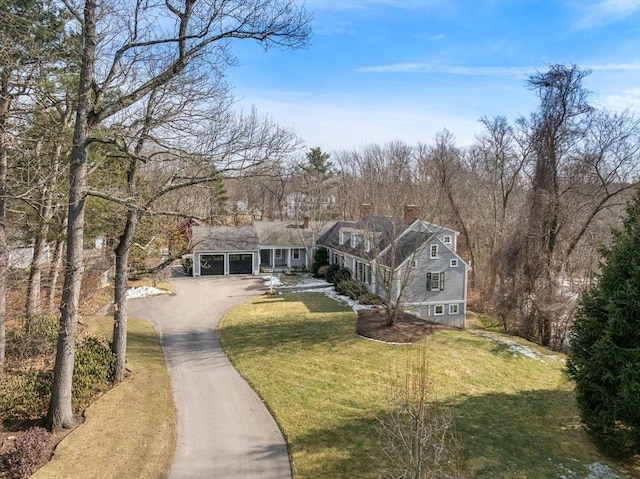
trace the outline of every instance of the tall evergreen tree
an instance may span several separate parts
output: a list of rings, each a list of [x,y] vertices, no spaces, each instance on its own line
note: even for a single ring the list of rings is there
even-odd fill
[[[607,453],[618,455],[640,453],[640,189],[634,199],[627,209],[627,216],[620,231],[614,231],[612,245],[608,248],[602,248],[602,268],[596,286],[583,294],[576,317],[568,367],[569,374],[576,382],[576,394],[582,420],[600,447]]]

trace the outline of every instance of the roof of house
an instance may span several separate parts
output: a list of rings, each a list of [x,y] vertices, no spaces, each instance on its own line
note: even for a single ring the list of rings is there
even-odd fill
[[[364,258],[370,258],[380,255],[377,260],[382,264],[399,266],[435,235],[445,232],[458,233],[454,230],[424,221],[417,220],[407,226],[402,219],[382,216],[367,216],[362,222],[348,221],[340,221],[318,239],[318,244],[356,256]],[[354,234],[372,241],[371,251],[367,252],[363,242],[358,242],[355,246],[351,246],[350,237]],[[340,232],[346,235],[342,244],[340,242]]]
[[[384,249],[393,239],[397,237],[409,226],[403,223],[401,219],[389,217],[377,216],[368,216],[362,222],[348,221],[340,221],[318,238],[318,244],[362,257],[367,257],[378,253]],[[354,234],[363,239],[368,239],[371,243],[371,253],[366,252],[363,244],[359,242],[354,248],[348,238]],[[348,235],[342,245],[340,242],[340,232]]]
[[[194,226],[192,230],[193,231],[192,242],[194,252],[203,251],[255,251],[259,249],[259,245],[258,236],[253,226]]]
[[[319,227],[323,232],[322,225],[316,224],[311,227],[306,228],[301,224],[297,223],[275,222],[255,222],[253,226],[255,227],[261,246],[295,246],[300,247],[313,246],[314,238],[314,230]]]
[[[288,247],[301,248],[313,246],[314,238],[314,230],[322,234],[327,229],[333,226],[334,222],[311,224],[311,228],[304,228],[301,223],[273,222],[256,222],[249,226],[194,226],[192,242],[194,252],[211,251],[255,251],[263,247]]]

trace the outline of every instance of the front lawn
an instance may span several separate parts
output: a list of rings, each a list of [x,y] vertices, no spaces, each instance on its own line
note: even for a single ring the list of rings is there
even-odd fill
[[[289,444],[295,479],[327,478],[359,479],[384,477],[385,459],[378,446],[377,423],[387,412],[391,379],[405,368],[409,357],[416,354],[417,346],[394,346],[360,338],[355,333],[356,313],[319,293],[287,293],[277,296],[256,298],[227,315],[219,324],[219,334],[225,348],[236,366],[263,398],[281,426]],[[530,478],[587,477],[590,469],[608,463],[592,446],[579,423],[571,384],[563,372],[564,360],[562,356],[521,340],[483,330],[458,331],[451,330],[434,333],[423,341],[438,402],[455,408],[458,415],[457,429],[464,448],[464,462],[470,477],[489,478],[511,477]]]

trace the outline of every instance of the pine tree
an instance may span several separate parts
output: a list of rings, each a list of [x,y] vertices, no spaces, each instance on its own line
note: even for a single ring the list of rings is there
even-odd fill
[[[627,210],[627,216],[620,231],[614,231],[612,246],[601,249],[602,259],[601,269],[596,286],[585,292],[581,298],[575,322],[568,365],[569,374],[576,381],[576,393],[582,421],[602,449],[611,455],[626,455],[640,452],[640,189]]]

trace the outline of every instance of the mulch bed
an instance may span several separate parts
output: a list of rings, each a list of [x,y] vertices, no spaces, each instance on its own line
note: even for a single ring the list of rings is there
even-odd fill
[[[438,330],[447,329],[452,329],[445,325],[423,320],[413,315],[406,313],[399,313],[399,318],[393,326],[387,326],[385,313],[382,308],[359,310],[356,325],[356,331],[360,336],[385,342],[394,343],[411,344]]]

